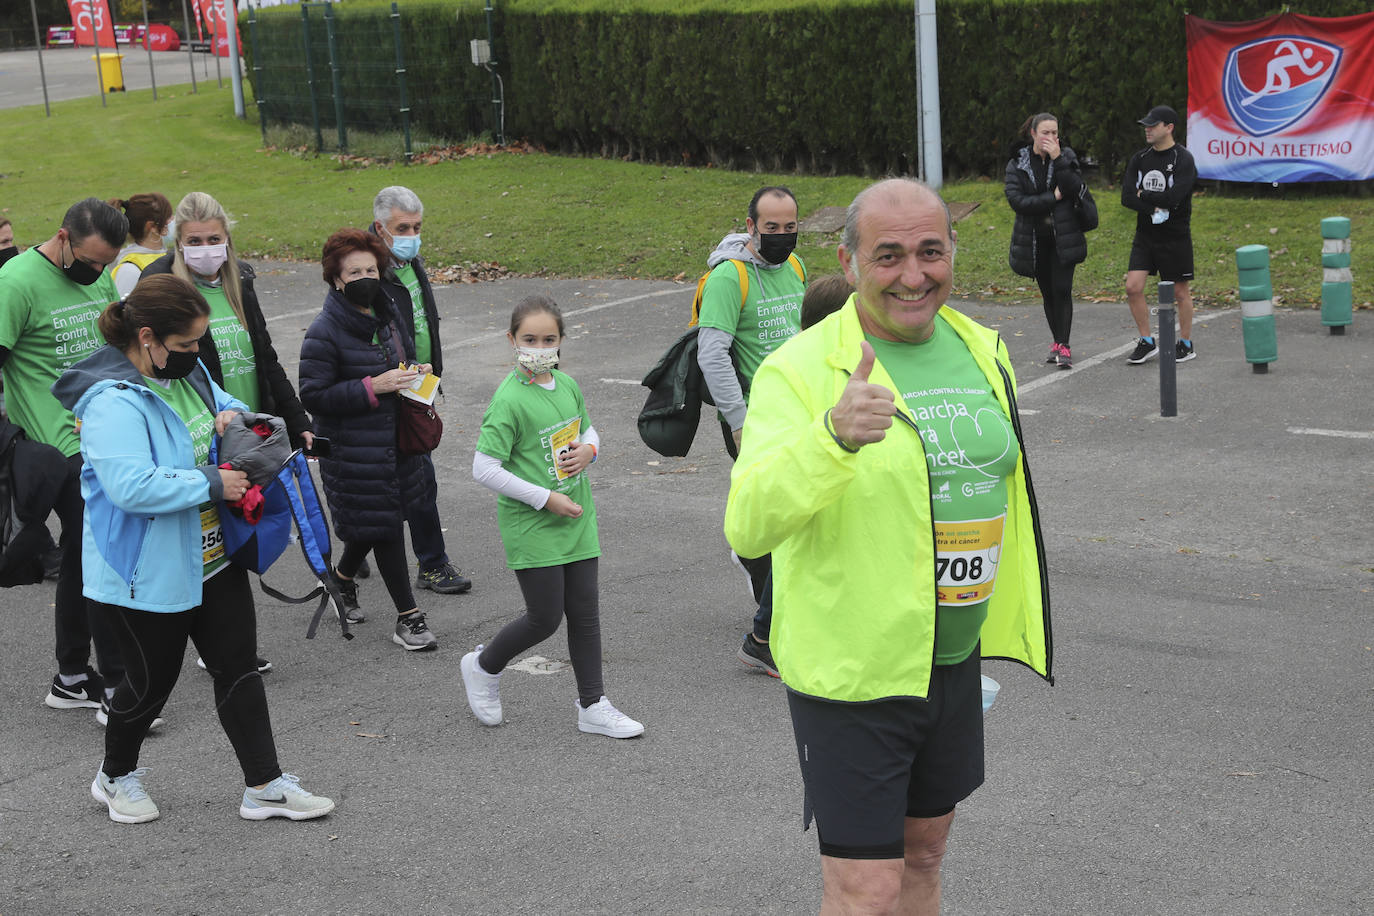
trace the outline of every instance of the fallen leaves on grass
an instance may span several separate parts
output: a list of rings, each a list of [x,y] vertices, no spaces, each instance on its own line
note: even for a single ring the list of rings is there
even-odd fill
[[[494,261],[480,261],[439,267],[427,264],[427,270],[431,282],[441,284],[466,283],[475,283],[506,278],[511,275],[510,270]]]

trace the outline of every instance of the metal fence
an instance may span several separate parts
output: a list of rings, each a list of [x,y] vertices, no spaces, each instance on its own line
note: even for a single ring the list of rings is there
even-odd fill
[[[246,17],[250,74],[264,138],[270,125],[300,125],[310,128],[316,150],[349,150],[349,131],[365,131],[376,134],[398,133],[407,160],[414,154],[412,130],[421,129],[430,136],[456,139],[494,130],[491,97],[470,80],[454,80],[449,58],[433,62],[434,36],[417,37],[415,29],[405,29],[399,4],[391,3],[390,12],[374,9],[340,17],[330,2],[301,2],[298,25],[279,15],[261,18],[255,6]]]

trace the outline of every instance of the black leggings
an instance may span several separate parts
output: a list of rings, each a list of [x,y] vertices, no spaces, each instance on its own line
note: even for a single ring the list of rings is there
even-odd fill
[[[109,615],[125,661],[126,676],[114,693],[106,729],[103,771],[113,779],[137,768],[141,745],[153,720],[158,716],[177,681],[182,668],[188,636],[195,645],[213,679],[217,714],[243,769],[245,785],[260,786],[282,775],[278,764],[263,681],[256,665],[256,626],[253,598],[246,571],[232,564],[203,585],[202,604],[184,612],[160,613],[95,603],[96,612]]]
[[[490,673],[500,673],[514,656],[552,636],[565,615],[568,622],[568,647],[578,688],[579,699],[584,707],[597,702],[604,694],[598,598],[598,559],[591,558],[557,566],[520,569],[515,571],[527,608],[525,615],[506,625],[484,650],[478,660],[484,670]]]
[[[342,575],[352,579],[370,550],[373,554],[380,574],[398,614],[408,613],[417,607],[411,584],[409,564],[401,534],[398,530],[395,540],[371,542],[359,541],[345,542],[343,552],[335,568]]]
[[[1073,314],[1072,289],[1075,265],[1061,263],[1057,255],[1053,236],[1037,234],[1035,275],[1043,300],[1045,314],[1054,342],[1068,347]]]

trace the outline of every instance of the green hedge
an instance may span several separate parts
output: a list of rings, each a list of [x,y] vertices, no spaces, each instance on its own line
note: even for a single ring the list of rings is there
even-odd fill
[[[648,160],[821,173],[913,172],[918,141],[912,0],[495,0],[495,53],[506,97],[505,135],[557,150]],[[1242,21],[1274,14],[1279,6],[1258,0],[1157,0],[939,0],[937,7],[945,175],[999,174],[1018,125],[1033,111],[1058,113],[1065,141],[1113,175],[1143,142],[1136,119],[1156,103],[1187,107],[1184,10],[1204,18]],[[468,40],[487,34],[482,0],[411,0],[400,7],[412,120],[433,135],[457,138],[494,130],[491,77],[469,62]],[[391,130],[397,119],[389,2],[352,0],[335,8],[345,68],[342,92],[349,122]],[[310,123],[300,89],[300,7],[259,11],[255,90],[269,119]],[[1365,12],[1358,0],[1319,0],[1297,12],[1327,17]],[[312,50],[317,62],[326,60],[321,29]],[[320,107],[332,126],[332,101]],[[318,8],[311,7],[312,23],[323,21]]]

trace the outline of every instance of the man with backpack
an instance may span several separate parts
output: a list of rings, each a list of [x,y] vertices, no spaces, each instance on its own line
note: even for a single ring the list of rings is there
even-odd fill
[[[53,505],[61,523],[62,560],[55,597],[55,630],[58,670],[43,701],[53,709],[101,709],[101,703],[123,678],[124,668],[109,622],[101,615],[90,613],[83,593],[82,562],[83,501],[80,480],[82,460],[74,415],[57,401],[49,389],[62,372],[103,345],[96,321],[104,306],[119,297],[106,267],[115,261],[129,231],[125,215],[97,198],[88,198],[69,207],[55,236],[7,261],[0,271],[0,368],[4,371],[6,406],[10,418],[30,440],[52,446],[66,456],[65,479]],[[92,643],[96,652],[99,674],[89,666]]]
[[[790,189],[780,186],[766,186],[756,191],[749,205],[744,233],[728,234],[707,259],[710,272],[701,284],[699,310],[693,321],[699,326],[697,359],[709,393],[718,409],[727,451],[733,459],[737,457],[747,410],[748,386],[765,357],[799,331],[806,276],[805,266],[793,252],[798,236],[798,204]],[[760,603],[752,631],[746,636],[738,657],[746,664],[778,677],[768,644],[772,612],[769,556],[737,559],[749,575],[754,598]]]

